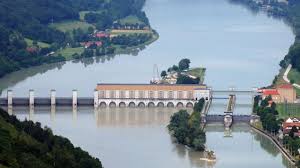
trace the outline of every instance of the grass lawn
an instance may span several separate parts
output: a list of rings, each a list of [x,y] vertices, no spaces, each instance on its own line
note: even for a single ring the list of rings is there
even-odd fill
[[[72,55],[76,53],[81,54],[84,50],[84,48],[83,47],[80,47],[76,48],[66,48],[58,51],[57,54],[57,55],[60,54],[68,60],[72,59]]]
[[[206,72],[206,68],[201,68],[197,67],[199,68],[191,68],[188,72],[190,75],[195,76],[200,78],[202,84],[204,82],[205,72]]]
[[[300,117],[300,104],[287,104],[285,107],[285,104],[277,104],[277,109],[279,114],[279,118],[284,118],[282,119],[289,117]]]
[[[130,15],[120,20],[120,22],[122,25],[129,24],[145,24],[141,21],[140,21],[138,17],[133,15]]]
[[[82,30],[87,31],[89,27],[91,27],[95,28],[95,26],[86,22],[78,21],[68,21],[64,22],[56,23],[50,25],[50,27],[52,27],[59,30],[63,32],[71,31],[75,29],[81,28]]]
[[[110,32],[110,34],[115,35],[130,34],[137,34],[141,33],[145,34],[149,34],[154,33],[150,30],[120,30],[112,29]]]
[[[91,12],[94,13],[101,13],[104,11],[99,11],[101,10],[97,11],[83,11],[79,12],[80,20],[83,21],[84,21],[84,18],[86,14]]]
[[[288,75],[288,77],[290,80],[294,80],[296,82],[294,83],[300,84],[300,72],[299,72],[295,69],[291,69],[291,70]]]
[[[38,42],[38,45],[42,48],[50,47],[50,44],[42,42]],[[32,45],[33,41],[33,40],[26,38],[25,37],[25,41],[29,47],[33,46],[33,43]]]

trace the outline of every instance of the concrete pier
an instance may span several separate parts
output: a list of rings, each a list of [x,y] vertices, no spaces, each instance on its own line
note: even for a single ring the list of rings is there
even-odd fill
[[[55,106],[56,104],[56,90],[52,90],[50,91],[50,95],[51,103],[50,101],[51,106]]]
[[[13,101],[12,98],[13,100],[13,95],[12,90],[8,90],[7,93],[7,104],[8,106],[12,106],[13,105]]]
[[[34,106],[34,102],[35,104],[34,99],[34,90],[29,90],[29,106]]]
[[[98,108],[99,104],[99,94],[97,90],[95,88],[94,93],[94,107],[97,108]]]
[[[73,107],[77,107],[78,102],[77,99],[78,101],[77,97],[78,99],[78,94],[77,90],[73,90],[72,93],[73,93],[72,96],[72,103]]]

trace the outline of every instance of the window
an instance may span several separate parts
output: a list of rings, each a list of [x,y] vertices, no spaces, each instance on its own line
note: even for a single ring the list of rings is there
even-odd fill
[[[149,91],[149,97],[150,99],[154,99],[154,91]]]
[[[178,91],[178,99],[183,99],[183,92],[182,91]]]
[[[112,98],[116,98],[116,93],[113,89],[112,91],[111,89],[109,97]]]
[[[174,97],[173,91],[169,91],[168,94],[168,99],[173,99]]]
[[[119,93],[119,97],[122,99],[126,98],[125,97],[125,91],[124,90],[120,90]]]
[[[99,98],[106,98],[106,94],[105,96],[106,92],[102,90],[99,92]]]
[[[188,99],[193,99],[193,92],[192,91],[188,91]]]
[[[164,92],[163,91],[159,91],[159,99],[163,99],[164,97]]]
[[[145,94],[144,91],[139,91],[139,95],[138,93],[140,99],[141,99],[145,98]]]
[[[129,91],[129,98],[134,99],[135,97],[135,91]]]

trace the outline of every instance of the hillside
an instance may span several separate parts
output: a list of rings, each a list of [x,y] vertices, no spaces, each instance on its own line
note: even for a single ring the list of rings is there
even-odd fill
[[[146,25],[150,25],[142,9],[145,0],[50,0],[1,0],[0,5],[0,78],[6,74],[20,69],[47,63],[62,61],[66,59],[63,55],[58,55],[52,56],[48,54],[71,45],[75,48],[83,42],[92,39],[88,33],[77,27],[67,32],[57,29],[53,25],[61,23],[67,23],[78,22],[87,25],[86,28],[93,32],[95,27],[99,30],[103,31],[107,28],[112,27],[114,22],[130,16],[136,17]],[[95,18],[91,24],[80,20],[80,14],[85,11],[90,17],[85,19],[91,20],[91,17]]]
[[[97,159],[92,157],[86,152],[77,147],[74,147],[71,142],[67,139],[59,136],[53,135],[52,131],[48,128],[41,128],[41,123],[34,123],[31,121],[25,121],[21,122],[14,116],[10,116],[4,111],[0,108],[0,168],[5,168],[53,168],[102,168],[101,162]]]

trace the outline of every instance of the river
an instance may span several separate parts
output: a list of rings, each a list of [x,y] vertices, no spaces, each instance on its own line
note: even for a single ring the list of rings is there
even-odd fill
[[[105,82],[127,83],[126,82],[148,83],[153,75],[153,65],[157,64],[160,70],[166,69],[170,66],[177,63],[182,57],[191,59],[193,67],[203,66],[207,68],[205,83],[217,89],[226,89],[233,86],[239,89],[250,89],[255,86],[264,86],[270,84],[279,69],[278,63],[288,51],[289,46],[293,43],[294,37],[291,29],[283,21],[270,18],[261,13],[253,13],[244,7],[230,3],[224,0],[147,0],[145,10],[153,28],[157,30],[160,35],[160,39],[139,52],[114,56],[100,57],[41,66],[23,70],[8,75],[0,80],[0,87],[3,91],[2,96],[6,95],[6,89],[12,89],[15,96],[28,96],[28,89],[34,89],[37,96],[48,96],[51,89],[57,89],[57,96],[71,96],[73,89],[77,89],[80,96],[92,96],[96,83]],[[107,109],[94,112],[93,108],[79,108],[77,112],[67,108],[57,108],[55,113],[51,113],[49,108],[36,107],[34,111],[29,112],[28,108],[15,108],[14,112],[20,119],[29,118],[48,126],[57,134],[68,137],[74,144],[79,146],[101,160],[106,168],[125,167],[136,168],[159,167],[163,168],[180,167],[214,167],[218,168],[239,167],[247,168],[260,167],[274,167],[279,168],[290,167],[280,153],[270,141],[251,131],[249,126],[241,124],[234,125],[231,137],[224,137],[224,127],[218,124],[207,125],[207,147],[215,151],[218,157],[216,164],[209,164],[199,160],[200,154],[173,143],[166,129],[169,118],[177,109]],[[225,102],[215,102],[209,113],[220,114],[225,110]],[[249,114],[252,108],[246,105],[237,106],[236,112],[240,114]],[[245,102],[244,98],[242,101],[238,98],[237,102]]]

